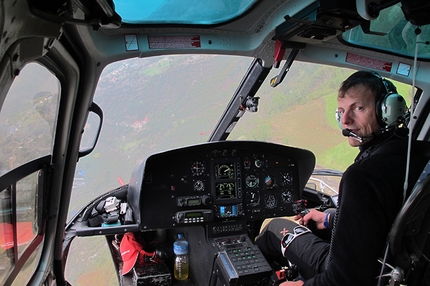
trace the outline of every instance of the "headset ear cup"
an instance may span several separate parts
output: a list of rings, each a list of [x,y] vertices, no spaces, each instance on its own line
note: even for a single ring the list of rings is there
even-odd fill
[[[385,101],[385,98],[389,95],[387,94],[380,98],[376,101],[375,111],[376,113],[376,117],[379,124],[383,127],[387,126],[386,125],[386,123],[383,119],[383,110],[382,106]]]
[[[397,121],[399,117],[404,115],[406,113],[407,109],[406,103],[403,97],[397,93],[397,90],[394,84],[390,81],[381,77],[378,73],[373,73],[377,78],[381,80],[385,88],[385,93],[380,94],[377,98],[376,105],[376,116],[379,123],[382,127],[389,125]]]
[[[342,124],[342,116],[340,112],[339,113],[338,109],[336,109],[335,116],[335,118],[340,129],[343,129]]]
[[[406,102],[402,96],[396,93],[387,94],[381,102],[379,107],[376,108],[380,113],[379,119],[383,122],[383,126],[392,124],[396,122],[400,118],[398,117],[404,116],[407,112],[407,107]]]

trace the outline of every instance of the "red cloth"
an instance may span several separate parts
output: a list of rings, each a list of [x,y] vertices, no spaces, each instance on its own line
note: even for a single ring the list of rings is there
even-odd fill
[[[144,264],[153,262],[157,263],[158,259],[155,256],[155,252],[146,252],[143,248],[142,244],[136,241],[134,234],[130,232],[124,234],[120,244],[120,251],[123,262],[122,275],[124,275],[128,273],[132,270],[136,263],[139,265],[144,265]]]
[[[122,273],[122,275],[124,275],[131,271],[131,270],[134,266],[138,258],[140,251],[143,248],[141,244],[136,241],[133,233],[129,232],[125,233],[121,241],[120,246],[120,251],[123,262]]]

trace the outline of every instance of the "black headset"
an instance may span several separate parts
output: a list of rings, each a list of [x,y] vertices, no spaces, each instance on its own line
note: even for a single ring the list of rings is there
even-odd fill
[[[403,97],[399,94],[397,92],[396,88],[392,82],[388,80],[383,78],[377,73],[372,71],[373,72],[369,72],[380,80],[384,87],[384,91],[376,97],[376,116],[379,123],[382,127],[389,126],[397,122],[402,117],[406,114],[408,109],[405,101]],[[336,108],[336,119],[340,128],[343,129],[341,121],[342,116]]]

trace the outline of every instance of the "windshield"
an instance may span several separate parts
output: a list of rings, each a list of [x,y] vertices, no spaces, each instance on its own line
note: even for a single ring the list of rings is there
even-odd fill
[[[111,64],[104,71],[99,81],[94,100],[102,109],[105,117],[98,144],[92,153],[80,159],[77,166],[71,204],[69,211],[69,218],[92,199],[129,181],[132,169],[151,154],[177,147],[206,142],[213,129],[220,117],[252,59],[243,57],[233,57],[192,55],[163,56],[145,59],[133,59]],[[100,172],[101,168],[107,172]]]
[[[128,60],[111,64],[102,73],[95,95],[94,101],[102,108],[104,115],[103,127],[98,144],[93,152],[79,160],[76,171],[71,204],[69,211],[69,219],[92,199],[129,181],[133,168],[151,154],[178,147],[207,142],[211,134],[253,59],[248,57],[209,55],[175,55]],[[323,169],[344,171],[353,161],[358,152],[356,148],[351,148],[342,135],[335,119],[337,90],[341,82],[354,71],[342,68],[299,62],[294,62],[283,82],[275,88],[270,87],[270,81],[281,69],[272,69],[256,96],[260,98],[257,112],[246,111],[229,136],[227,140],[252,140],[272,142],[310,150],[316,155],[316,169]],[[410,86],[396,83],[399,93],[410,99]],[[86,129],[92,125],[88,122]]]
[[[92,199],[129,181],[133,168],[151,154],[177,147],[206,142],[253,59],[244,57],[204,55],[177,55],[123,61],[109,65],[104,71],[100,79],[94,100],[103,110],[105,118],[98,145],[92,153],[80,159],[76,171],[74,188],[69,213],[69,218]],[[317,168],[344,170],[352,161],[358,151],[349,146],[340,131],[335,120],[334,111],[337,106],[336,96],[339,84],[352,70],[334,68],[326,66],[295,62],[285,80],[277,88],[272,88],[268,81],[278,73],[280,69],[272,69],[256,96],[260,97],[258,112],[246,112],[231,133],[227,140],[253,140],[273,142],[311,150],[317,156]]]

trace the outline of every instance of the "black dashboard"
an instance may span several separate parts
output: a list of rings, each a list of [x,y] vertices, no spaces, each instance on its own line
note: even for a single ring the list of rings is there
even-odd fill
[[[206,143],[179,148],[151,155],[133,170],[129,184],[111,191],[97,198],[78,214],[67,227],[65,240],[69,241],[75,236],[106,235],[111,252],[118,266],[122,263],[117,234],[132,232],[145,238],[154,238],[160,234],[158,243],[166,249],[171,249],[175,235],[181,232],[189,243],[190,268],[200,270],[190,272],[189,285],[255,285],[255,281],[266,281],[273,272],[272,268],[254,242],[255,237],[264,219],[274,217],[294,215],[298,200],[302,199],[306,185],[315,167],[315,156],[311,151],[266,142],[248,141],[222,141]],[[173,266],[166,251],[166,265]],[[125,281],[132,281],[131,277],[122,276]]]
[[[301,198],[301,193],[315,166],[315,157],[310,151],[271,143],[251,141],[221,141],[185,147],[151,155],[133,171],[129,185],[127,200],[133,211],[134,220],[139,226],[141,231],[168,228],[210,224],[213,233],[229,232],[235,224],[227,226],[222,222],[261,220],[267,218],[294,214],[292,203]]]

